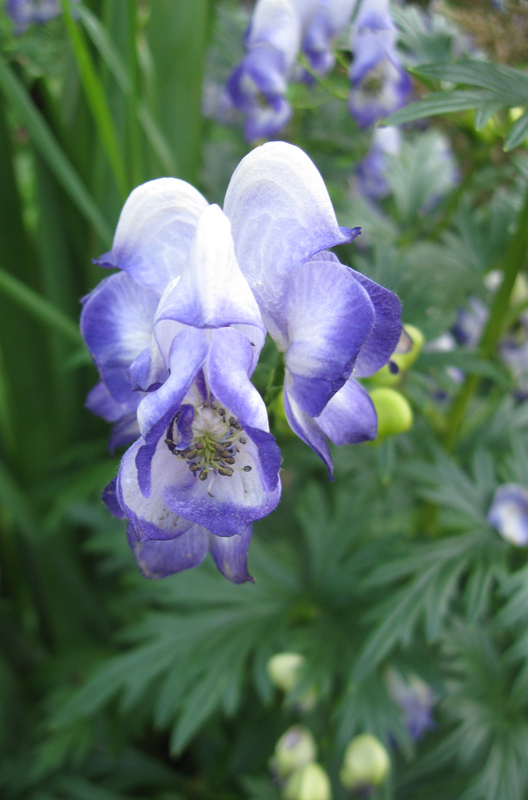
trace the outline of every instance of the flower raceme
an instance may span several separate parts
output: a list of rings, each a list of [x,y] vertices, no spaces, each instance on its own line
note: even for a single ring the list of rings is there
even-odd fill
[[[156,578],[200,564],[209,549],[220,571],[236,583],[249,579],[246,562],[252,523],[272,512],[280,498],[280,452],[270,431],[265,404],[250,380],[268,331],[283,354],[285,366],[285,408],[290,426],[332,467],[326,436],[338,445],[375,438],[377,421],[371,401],[355,377],[371,374],[385,364],[397,344],[401,330],[399,301],[392,293],[341,264],[327,249],[353,240],[360,230],[339,227],[324,182],[310,159],[299,148],[278,141],[256,149],[242,160],[228,187],[223,210],[208,203],[198,191],[183,181],[167,178],[149,182],[132,191],[121,213],[111,251],[96,261],[102,266],[119,270],[101,282],[84,301],[80,328],[102,379],[88,396],[87,407],[114,424],[110,447],[131,444],[122,460],[117,478],[107,489],[104,497],[112,513],[127,519],[129,541],[143,574]]]

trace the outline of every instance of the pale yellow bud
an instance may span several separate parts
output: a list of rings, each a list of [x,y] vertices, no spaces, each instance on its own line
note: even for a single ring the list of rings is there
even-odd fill
[[[276,745],[272,766],[280,777],[285,778],[296,769],[315,761],[317,754],[317,749],[315,741],[310,731],[305,727],[301,725],[294,725],[279,739]]]
[[[346,748],[343,766],[340,773],[340,779],[345,788],[352,789],[373,786],[378,786],[384,782],[390,769],[390,760],[387,751],[381,742],[375,736],[368,734],[363,734],[354,738]]]
[[[386,387],[381,387],[371,390],[370,396],[375,408],[378,419],[378,430],[376,442],[388,436],[396,435],[405,432],[411,427],[413,420],[413,412],[408,402],[404,396],[393,389]]]
[[[331,800],[332,795],[330,781],[326,772],[318,763],[311,763],[295,770],[290,777],[285,787],[283,795],[284,800]]]

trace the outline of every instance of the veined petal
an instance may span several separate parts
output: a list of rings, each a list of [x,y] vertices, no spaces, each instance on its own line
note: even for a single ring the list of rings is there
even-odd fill
[[[132,191],[125,204],[118,222],[112,250],[96,261],[101,266],[123,269],[144,287],[161,295],[169,281],[181,273],[199,216],[208,205],[206,200],[196,189],[186,182],[175,178],[160,178],[143,184]]]
[[[354,377],[366,377],[373,374],[385,365],[397,347],[402,332],[401,321],[401,302],[394,293],[369,279],[360,273],[352,270],[353,275],[367,292],[374,308],[374,324],[370,334],[362,346],[353,370]]]
[[[115,401],[109,392],[105,384],[101,381],[92,388],[87,397],[85,405],[91,412],[103,418],[108,422],[114,422],[129,412],[129,404],[124,405]],[[133,395],[131,399],[135,399]]]
[[[312,259],[294,273],[289,284],[285,305],[285,316],[290,342],[285,355],[285,364],[291,375],[291,382],[288,392],[302,410],[314,417],[321,413],[328,401],[343,385],[349,376],[362,346],[371,334],[375,317],[374,308],[368,293],[352,271],[337,262]]]
[[[185,466],[185,473],[170,477],[161,495],[168,507],[176,514],[205,527],[213,534],[220,536],[230,536],[243,533],[250,523],[267,515],[276,507],[280,498],[281,487],[277,477],[274,491],[268,491],[269,477],[269,460],[276,461],[277,445],[271,435],[261,431],[258,443],[252,440],[250,431],[244,431],[247,435],[245,445],[240,447],[230,476],[215,474],[202,481]],[[278,475],[278,464],[274,474]]]
[[[173,409],[177,411],[195,378],[205,361],[210,347],[210,337],[207,331],[193,328],[186,328],[173,339],[169,355],[170,374],[160,388],[153,392],[146,394],[138,408],[138,420],[142,436],[147,437],[154,425]]]
[[[200,565],[205,558],[208,550],[208,535],[206,530],[198,526],[193,526],[177,539],[163,540],[138,541],[133,524],[129,523],[127,527],[127,538],[137,563],[143,575],[148,578],[159,579]]]
[[[248,284],[237,263],[229,220],[218,206],[210,205],[200,216],[180,279],[171,292],[165,294],[156,315],[156,328],[162,320],[169,319],[198,328],[217,328],[237,323],[254,326],[264,333],[264,325],[255,299]]]
[[[359,229],[339,228],[324,181],[313,163],[301,149],[283,142],[271,142],[256,148],[243,159],[234,173],[227,190],[224,209],[231,222],[237,260],[257,300],[267,329],[284,350],[287,339],[283,308],[286,285],[293,271],[320,250],[351,241],[359,234]]]
[[[231,581],[235,583],[254,582],[254,580],[249,574],[247,570],[247,555],[252,533],[252,525],[249,525],[243,533],[229,537],[221,537],[208,534],[210,552],[217,567],[220,572]]]
[[[149,345],[153,321],[159,298],[155,293],[142,287],[126,273],[118,273],[105,279],[85,298],[81,318],[81,332],[105,384],[112,396],[118,403],[125,404],[131,401],[132,389],[128,375],[128,368],[141,352]]]
[[[316,421],[320,428],[331,440],[336,445],[354,444],[375,439],[377,434],[377,415],[373,404],[368,393],[360,383],[350,378],[340,390],[333,396]]]
[[[108,445],[109,449],[112,453],[117,449],[130,444],[138,439],[140,435],[139,425],[138,425],[136,411],[123,417],[113,425],[109,439]]]
[[[301,409],[289,395],[286,385],[283,395],[284,408],[287,420],[294,433],[312,449],[323,461],[327,467],[330,479],[333,480],[333,464],[327,440],[325,435],[319,426],[316,419],[312,418]]]
[[[213,335],[207,366],[208,381],[212,393],[222,405],[230,409],[242,425],[269,431],[269,423],[265,403],[256,389],[251,383],[248,376],[253,372],[254,349],[247,337],[231,327],[218,331]]]
[[[162,497],[162,491],[170,475],[174,481],[187,470],[184,462],[174,457],[163,441],[157,449],[148,467],[151,477],[151,490],[149,496],[145,497],[140,488],[140,478],[137,465],[137,455],[142,445],[141,439],[130,447],[123,457],[117,479],[117,500],[131,523],[138,541],[165,539],[175,539],[191,527],[193,523],[176,515],[167,506]]]

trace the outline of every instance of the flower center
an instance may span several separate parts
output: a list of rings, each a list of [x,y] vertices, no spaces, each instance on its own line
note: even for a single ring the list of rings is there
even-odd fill
[[[170,451],[176,456],[186,462],[190,471],[202,481],[207,480],[209,473],[217,474],[226,477],[232,477],[236,468],[237,456],[247,443],[243,430],[237,419],[213,400],[195,409],[192,425],[192,438],[190,444],[183,448],[178,449],[178,423],[180,416],[179,412],[170,423],[165,441]],[[251,466],[245,465],[242,469],[246,472],[251,471]]]

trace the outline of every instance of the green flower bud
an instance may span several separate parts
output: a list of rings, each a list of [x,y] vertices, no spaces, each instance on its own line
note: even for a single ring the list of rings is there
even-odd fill
[[[285,652],[275,655],[268,660],[266,669],[271,682],[275,686],[285,692],[291,691],[298,682],[301,670],[305,660],[301,654]]]
[[[368,734],[363,734],[354,738],[346,748],[343,766],[340,772],[340,779],[343,785],[349,789],[377,786],[381,785],[386,778],[390,768],[390,760],[387,751],[381,742],[375,736]]]
[[[378,419],[378,431],[376,441],[377,442],[388,436],[396,435],[405,432],[411,427],[413,420],[413,415],[412,410],[408,402],[404,396],[398,392],[390,388],[384,387],[375,388],[370,392],[370,396],[375,408]]]
[[[389,387],[397,385],[401,380],[403,373],[409,370],[419,356],[425,340],[424,336],[418,328],[412,325],[403,325],[404,331],[411,341],[411,348],[403,352],[394,352],[390,359],[398,368],[398,372],[393,373],[387,364],[367,380],[368,385]],[[400,340],[402,342],[403,334]]]
[[[279,739],[276,745],[274,756],[272,760],[272,767],[277,774],[282,778],[286,777],[296,769],[315,761],[317,754],[317,747],[314,739],[310,731],[305,727],[301,725],[294,725]]]
[[[330,782],[326,772],[319,764],[311,763],[295,770],[290,777],[287,783],[283,794],[284,800],[331,800],[332,795]]]

